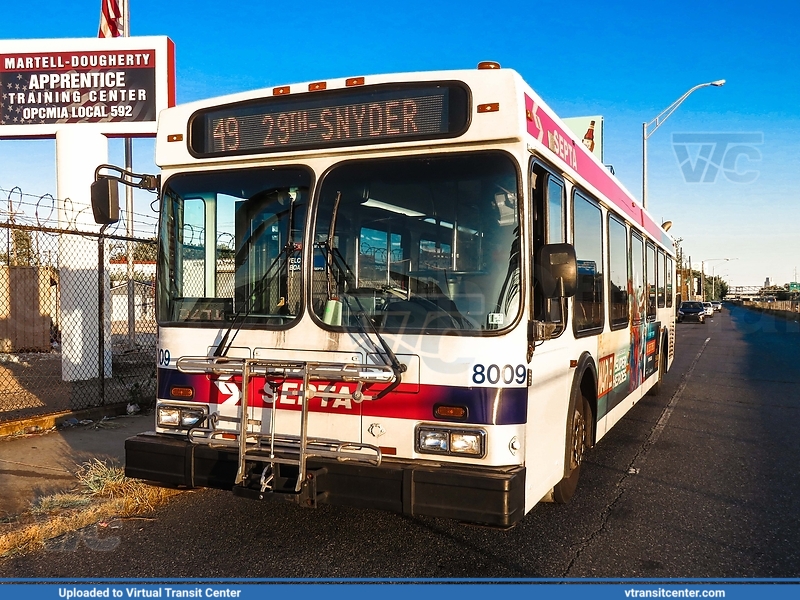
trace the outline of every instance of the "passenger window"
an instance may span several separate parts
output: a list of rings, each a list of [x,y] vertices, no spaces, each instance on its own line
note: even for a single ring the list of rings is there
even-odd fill
[[[532,162],[531,183],[531,194],[533,201],[533,249],[534,253],[546,243],[562,243],[566,241],[566,195],[564,183],[554,174],[548,171],[538,164]],[[544,298],[536,284],[538,273],[534,271],[533,315],[535,320],[559,324],[553,335],[559,335],[563,330],[566,319],[562,312],[562,300]]]
[[[673,307],[673,298],[674,294],[673,287],[673,277],[674,263],[671,257],[666,257],[666,307],[670,308]]]
[[[656,254],[654,245],[650,242],[646,243],[646,262],[647,284],[647,320],[654,320],[656,315]]]
[[[213,290],[206,290],[206,246],[205,233],[206,219],[205,200],[198,198],[187,198],[183,203],[183,221],[179,239],[182,244],[182,249],[178,254],[182,259],[181,267],[179,271],[183,289],[182,295],[189,297],[202,297],[213,294]]]
[[[658,308],[664,308],[666,299],[665,300],[666,270],[666,255],[660,248],[658,251],[658,265],[657,263],[658,271],[657,276],[658,296],[657,300],[658,304]]]
[[[631,303],[631,311],[633,318],[633,324],[638,325],[644,320],[646,311],[646,300],[644,282],[644,263],[643,259],[644,245],[642,238],[637,233],[632,233],[631,238],[631,288],[632,292]]]
[[[625,224],[613,217],[609,216],[608,223],[609,286],[610,308],[610,323],[612,330],[624,327],[628,324],[629,316],[628,285],[629,276],[628,267],[628,259],[627,230]]]
[[[553,177],[548,177],[547,194],[548,200],[547,204],[548,208],[547,215],[548,230],[547,243],[563,243],[565,239],[564,206],[565,202],[565,192],[563,184],[558,180]]]
[[[576,333],[587,332],[598,332],[602,329],[604,320],[602,234],[602,213],[598,206],[577,192],[573,201],[574,242],[578,268],[578,287],[573,306],[574,329]]]

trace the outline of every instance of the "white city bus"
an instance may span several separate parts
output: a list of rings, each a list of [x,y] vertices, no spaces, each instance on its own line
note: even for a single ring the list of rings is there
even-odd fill
[[[126,441],[126,475],[167,484],[221,488],[258,500],[289,500],[308,507],[331,503],[450,518],[501,527],[514,525],[539,501],[567,502],[574,492],[585,453],[647,392],[657,387],[672,361],[674,338],[674,242],[516,73],[484,62],[478,69],[357,77],[283,86],[178,106],[161,112],[155,153],[161,170],[157,301],[158,337],[156,429]],[[114,194],[115,177],[99,176],[96,186]]]

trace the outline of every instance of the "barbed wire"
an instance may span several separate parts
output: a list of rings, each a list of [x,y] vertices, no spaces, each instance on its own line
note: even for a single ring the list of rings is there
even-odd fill
[[[49,193],[38,195],[24,193],[18,185],[10,189],[0,188],[0,223],[4,221],[10,225],[25,226],[42,229],[44,235],[58,235],[54,232],[43,231],[46,229],[83,233],[96,234],[96,226],[93,222],[92,209],[90,204],[69,198],[59,199]],[[158,215],[134,212],[133,237],[145,241],[151,241],[157,238],[158,230]],[[183,227],[181,243],[186,246],[203,247],[206,242],[206,232],[204,227],[186,223]],[[123,209],[120,213],[120,220],[104,231],[107,236],[127,236],[127,213]],[[236,251],[235,235],[229,232],[218,232],[216,236],[216,247]]]
[[[196,247],[203,247],[205,244],[205,227],[196,226],[188,223],[183,224],[181,243],[185,246]],[[232,251],[236,251],[236,244],[235,235],[230,232],[219,232],[216,237],[216,247],[226,249]]]
[[[93,218],[88,218],[92,211],[91,204],[73,200],[69,198],[59,199],[48,193],[42,195],[26,194],[18,185],[10,189],[0,188],[0,198],[5,197],[5,202],[0,202],[0,219],[10,224],[18,224],[31,225],[42,228],[46,227],[77,231],[94,228]],[[133,212],[133,225],[134,237],[156,237],[159,216],[156,215]],[[120,211],[120,220],[110,228],[110,234],[127,232],[127,211]]]

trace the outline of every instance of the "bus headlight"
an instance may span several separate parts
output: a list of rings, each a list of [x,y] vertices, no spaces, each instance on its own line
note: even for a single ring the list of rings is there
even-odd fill
[[[447,453],[449,449],[449,436],[447,432],[425,429],[420,429],[418,439],[419,451],[426,452]]]
[[[157,425],[164,427],[177,427],[180,422],[180,409],[169,407],[159,407],[157,413]]]
[[[416,439],[416,448],[418,452],[425,453],[451,455],[464,455],[481,458],[486,454],[486,431],[482,429],[457,429],[423,426],[419,426],[417,430]]]
[[[187,409],[183,409],[181,412],[181,426],[187,428],[193,427],[203,420],[205,416],[204,410]]]
[[[196,426],[202,422],[206,417],[206,412],[205,408],[197,407],[163,405],[158,407],[157,414],[157,425],[161,427],[170,428],[177,428],[188,429]]]
[[[453,432],[450,437],[451,443],[451,451],[455,453],[475,455],[481,455],[482,451],[482,436],[477,433]]]

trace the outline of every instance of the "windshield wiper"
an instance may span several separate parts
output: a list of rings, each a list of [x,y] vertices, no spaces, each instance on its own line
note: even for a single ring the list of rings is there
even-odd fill
[[[357,319],[356,321],[362,334],[372,343],[374,348],[379,351],[376,353],[381,357],[386,365],[391,367],[394,374],[394,381],[386,388],[378,393],[373,400],[379,400],[397,388],[401,382],[403,373],[407,371],[407,366],[399,361],[395,353],[393,352],[379,332],[373,321],[369,317],[358,296],[353,295],[359,309],[354,311],[347,296],[343,296],[349,311],[356,313]],[[363,324],[363,321],[367,321],[373,334],[376,336],[383,350],[383,353],[375,346],[366,329]]]
[[[519,291],[520,240],[519,235],[519,229],[518,227],[513,231],[516,236],[512,242],[510,250],[508,267],[506,275],[503,281],[496,305],[496,312],[508,312],[511,303]]]

